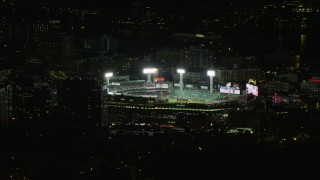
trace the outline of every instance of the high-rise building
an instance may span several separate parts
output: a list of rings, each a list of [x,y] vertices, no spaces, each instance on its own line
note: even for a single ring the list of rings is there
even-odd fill
[[[186,75],[185,73],[184,76],[184,81],[187,83],[197,84],[202,80],[203,80],[202,72],[193,72],[187,71]],[[180,74],[178,73],[174,73],[173,78],[174,82],[179,82],[180,80]]]
[[[201,47],[189,46],[191,47],[182,50],[180,56],[180,64],[183,64],[189,68],[196,69],[205,69],[209,67],[212,67],[213,63],[213,57],[214,56],[210,55],[214,53],[208,49],[206,49]]]
[[[178,48],[177,47],[173,47],[169,46],[170,47],[165,47],[158,49],[155,53],[155,59],[159,61],[164,61],[168,63],[172,66],[177,66],[180,62],[180,64],[184,63],[182,62],[177,61],[180,60],[180,52]]]
[[[269,81],[268,84],[268,94],[273,94],[277,92],[280,92],[289,93],[290,89],[290,84],[289,82],[273,81]]]
[[[161,61],[165,61],[171,65],[173,66],[177,66],[182,65],[187,68],[192,69],[205,69],[209,67],[212,67],[214,58],[214,52],[208,49],[202,47],[194,46],[190,46],[187,48],[180,49],[176,47],[166,47],[159,49],[155,52],[155,57],[156,59]]]
[[[79,50],[79,52],[83,55],[81,56],[90,57],[101,57],[105,56],[110,53],[117,50],[117,43],[115,39],[110,36],[106,35],[108,34],[102,34],[104,35],[94,36],[90,36],[80,37],[77,42],[77,46]]]
[[[75,37],[72,35],[68,35],[64,33],[46,33],[41,36],[40,35],[39,50],[39,57],[40,63],[55,67],[59,67],[63,68],[68,69],[76,68],[78,59],[77,57],[75,45]]]
[[[250,56],[246,57],[227,57],[222,59],[222,65],[223,67],[236,68],[255,68],[256,66],[256,57],[254,56]]]
[[[261,69],[239,69],[236,68],[232,69],[220,69],[216,70],[216,77],[219,83],[236,82],[246,82],[250,79],[260,80],[261,78]]]
[[[32,26],[27,29],[30,29],[28,33],[28,35],[31,36],[27,38],[29,39],[30,37],[31,42],[38,44],[41,39],[39,38],[41,38],[41,34],[49,31],[49,24],[44,22],[39,21],[35,23],[31,25]]]
[[[12,88],[10,85],[2,86],[0,84],[0,126],[4,126],[7,125],[12,117]]]
[[[15,112],[14,113],[16,118],[21,122],[26,122],[28,121],[44,119],[49,117],[52,116],[53,110],[56,105],[57,107],[57,88],[54,86],[52,86],[47,83],[43,82],[44,83],[34,83],[34,86],[21,89],[15,96],[14,101],[14,108]]]
[[[108,126],[109,121],[107,120],[109,119],[108,116],[109,115],[108,108],[108,90],[107,83],[106,85],[105,83],[101,85],[101,126]]]
[[[74,79],[66,79],[59,85],[58,90],[58,98],[60,99],[59,106],[61,110],[61,114],[65,120],[71,121],[75,125],[95,126],[100,123],[101,117],[101,91],[100,86],[97,81],[93,79],[83,78],[76,78]]]
[[[0,12],[3,12],[1,13],[0,28],[0,49],[1,47],[1,46],[6,45],[8,39],[13,37],[14,33],[13,34],[14,26],[14,22],[12,22],[14,11],[13,1],[1,1],[0,4]]]

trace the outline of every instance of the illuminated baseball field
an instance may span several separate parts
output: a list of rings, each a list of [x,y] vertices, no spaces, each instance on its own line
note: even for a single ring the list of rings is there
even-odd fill
[[[221,93],[215,91],[211,93],[207,90],[199,89],[195,88],[189,89],[185,89],[181,92],[179,88],[173,86],[169,83],[153,83],[149,82],[133,81],[135,82],[123,83],[124,84],[111,85],[109,88],[109,92],[113,94],[121,94],[126,96],[145,97],[154,97],[159,100],[165,101],[167,103],[178,104],[182,103],[199,104],[205,104],[220,103],[228,101],[233,101],[239,99],[242,95],[233,95]]]

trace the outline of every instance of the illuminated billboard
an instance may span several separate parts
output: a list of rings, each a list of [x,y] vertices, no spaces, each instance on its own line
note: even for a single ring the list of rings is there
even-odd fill
[[[249,84],[246,84],[246,90],[247,94],[251,94],[255,96],[258,96],[258,86],[253,85]]]
[[[158,83],[157,85],[156,83],[156,88],[167,88],[165,89],[169,88],[169,84],[162,84]]]
[[[154,82],[164,82],[165,79],[162,77],[157,77],[159,78],[154,78]]]
[[[111,85],[120,86],[120,83],[118,82],[112,82]]]
[[[220,88],[219,92],[221,93],[232,94],[236,94],[240,95],[241,92],[240,89],[239,89],[232,87],[224,86],[220,86]]]
[[[220,85],[218,86],[219,90],[220,93],[233,94],[235,94],[240,95],[241,93],[241,92],[240,88],[238,84],[233,84],[233,86],[231,82],[229,82],[224,86],[220,86]]]
[[[162,84],[162,88],[169,88],[169,84]]]
[[[200,86],[201,89],[208,90],[208,86]]]

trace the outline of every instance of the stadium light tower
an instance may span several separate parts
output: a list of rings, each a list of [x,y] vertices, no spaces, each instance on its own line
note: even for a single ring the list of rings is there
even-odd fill
[[[107,80],[107,85],[109,85],[110,78],[113,77],[113,73],[111,72],[107,72],[109,73],[105,73],[105,76]]]
[[[184,91],[183,90],[183,74],[185,74],[185,70],[183,69],[177,69],[177,71],[180,75],[180,92]]]
[[[155,74],[157,70],[156,68],[144,68],[143,71],[144,74],[147,74],[147,82],[151,82],[151,74]]]
[[[210,92],[212,95],[213,91],[213,78],[215,75],[215,71],[213,70],[209,70],[208,69],[207,74],[210,78]]]

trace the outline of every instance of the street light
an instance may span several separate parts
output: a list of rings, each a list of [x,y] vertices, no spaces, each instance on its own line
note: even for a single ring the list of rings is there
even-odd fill
[[[183,90],[183,74],[185,74],[185,70],[183,69],[177,69],[177,73],[181,74],[180,75],[180,92],[184,91]]]
[[[213,70],[209,70],[208,69],[207,74],[210,78],[210,92],[212,95],[213,91],[213,78],[215,75],[215,71]]]
[[[151,74],[155,74],[157,70],[156,68],[144,68],[143,71],[144,74],[147,74],[147,82],[151,82]]]
[[[110,78],[113,77],[113,73],[111,72],[107,72],[109,73],[105,73],[105,76],[107,80],[107,85],[109,85]]]

